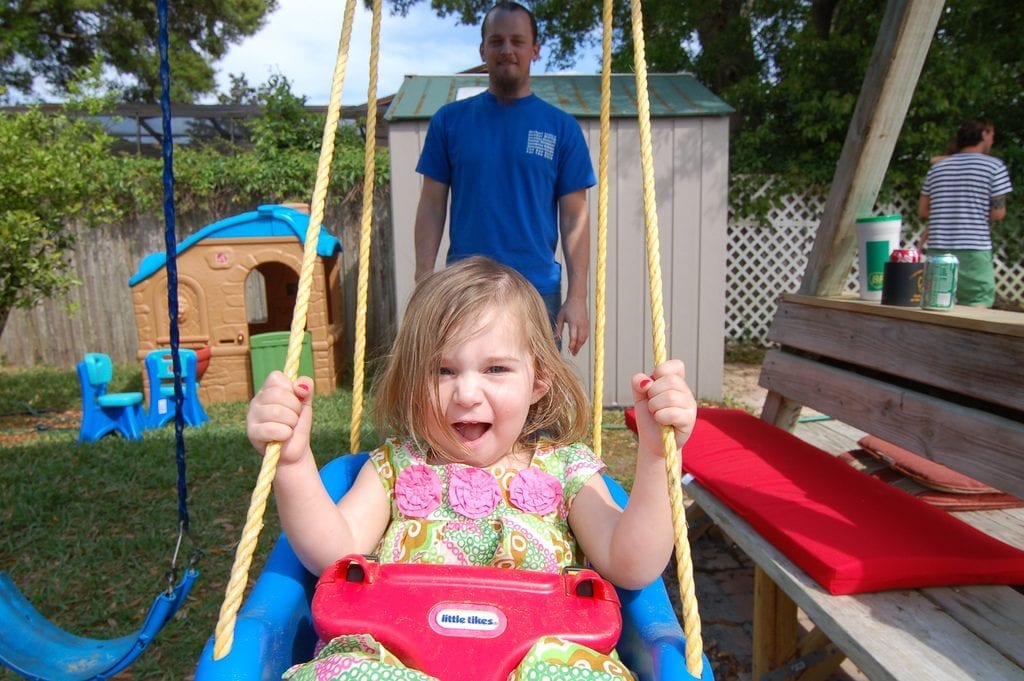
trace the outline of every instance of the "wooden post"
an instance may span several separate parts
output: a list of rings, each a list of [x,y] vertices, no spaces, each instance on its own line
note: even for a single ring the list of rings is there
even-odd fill
[[[800,289],[802,294],[827,296],[839,294],[851,267],[854,251],[854,224],[857,216],[870,213],[888,165],[944,4],[942,0],[891,0],[888,4],[833,180]]]
[[[754,573],[753,659],[752,664],[752,679],[759,679],[764,675],[791,660],[797,649],[797,609],[795,604],[771,579],[759,566],[755,566]]]
[[[854,225],[857,216],[870,214],[889,163],[922,67],[944,5],[943,0],[889,0],[870,62],[836,169],[799,292],[806,295],[831,296],[841,292],[853,262],[855,239]],[[780,397],[772,403],[771,414],[762,413],[762,417],[787,429],[792,429],[793,415],[799,412],[799,406]]]

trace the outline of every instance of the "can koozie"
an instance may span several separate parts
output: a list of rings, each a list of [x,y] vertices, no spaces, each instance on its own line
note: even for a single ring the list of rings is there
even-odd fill
[[[924,264],[919,262],[885,262],[884,267],[884,279],[882,288],[881,303],[885,305],[912,307],[920,307],[923,280]]]

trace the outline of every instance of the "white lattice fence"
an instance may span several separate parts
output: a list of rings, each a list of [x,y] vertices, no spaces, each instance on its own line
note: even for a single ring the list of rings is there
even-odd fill
[[[1019,303],[1024,303],[1024,263],[1019,262],[1014,263],[1001,258],[998,250],[993,255],[997,295]]]
[[[816,195],[795,195],[787,198],[781,207],[770,212],[768,224],[730,220],[728,227],[726,288],[725,339],[731,341],[768,345],[767,333],[776,309],[776,301],[780,294],[798,290],[826,198]],[[1010,300],[1021,300],[1024,295],[1024,266],[1006,262],[995,253],[996,292]],[[879,207],[878,214],[894,214],[909,215],[916,212],[916,203],[905,200],[899,203]],[[850,291],[857,291],[857,269],[856,258],[845,288]],[[905,223],[904,244],[916,242],[917,233],[908,235]]]

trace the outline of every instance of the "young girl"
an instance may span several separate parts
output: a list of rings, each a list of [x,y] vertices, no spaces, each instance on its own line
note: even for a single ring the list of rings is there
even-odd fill
[[[605,467],[583,443],[589,411],[582,386],[555,348],[544,304],[532,286],[514,270],[476,256],[427,277],[414,291],[388,362],[375,387],[374,415],[380,428],[396,435],[373,453],[346,495],[335,505],[322,485],[310,445],[312,383],[306,376],[291,384],[281,372],[272,373],[251,403],[247,419],[248,438],[261,453],[271,440],[283,443],[273,489],[283,529],[301,562],[316,575],[347,554],[377,554],[379,561],[485,565],[556,572],[585,560],[607,580],[626,589],[641,589],[660,576],[670,557],[674,541],[660,427],[673,426],[679,447],[688,439],[696,417],[696,403],[685,382],[683,364],[675,359],[631,379],[640,436],[635,477],[627,509],[619,510],[599,473]],[[387,667],[387,678],[430,678],[408,669],[395,676],[397,660],[368,636],[342,636],[327,644],[312,662],[290,669],[285,678],[371,679]],[[531,666],[543,665],[547,674],[555,660],[588,661],[593,673],[584,679],[633,679],[615,659],[571,643],[544,638],[532,650],[511,678],[525,678]]]

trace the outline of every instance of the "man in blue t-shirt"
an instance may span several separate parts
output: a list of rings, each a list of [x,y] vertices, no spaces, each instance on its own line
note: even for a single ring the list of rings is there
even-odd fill
[[[581,128],[572,116],[538,98],[530,89],[530,63],[540,57],[535,17],[524,7],[514,2],[499,2],[484,17],[480,54],[488,69],[489,89],[479,95],[447,104],[432,117],[417,169],[424,179],[415,222],[416,281],[433,271],[447,216],[448,197],[451,192],[450,247],[446,257],[447,264],[472,255],[486,255],[521,272],[539,291],[548,309],[557,341],[568,325],[568,350],[575,355],[589,336],[588,285],[589,257],[589,226],[586,190],[597,182]],[[567,291],[564,303],[561,298],[561,267],[554,254],[560,236],[566,265]]]

